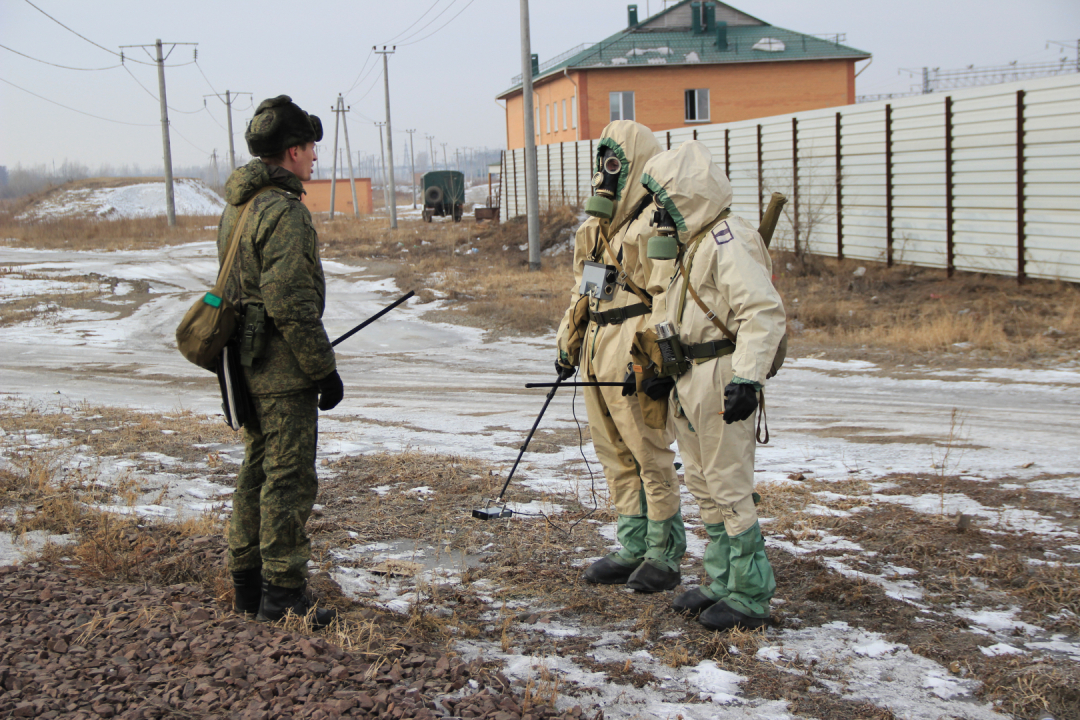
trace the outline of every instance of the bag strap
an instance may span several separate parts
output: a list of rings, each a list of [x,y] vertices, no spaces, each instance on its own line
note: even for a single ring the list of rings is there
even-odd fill
[[[705,315],[732,343],[736,343],[736,337],[708,306],[703,302],[691,284],[689,273],[680,255],[678,259],[678,268],[684,279],[684,288],[683,303],[685,303],[685,292],[688,291],[697,305],[701,308]],[[690,260],[691,265],[698,246],[708,229],[692,241],[693,248],[690,254]],[[725,209],[714,223],[710,224],[709,229],[729,214],[731,210]]]
[[[235,263],[238,253],[241,230],[255,199],[265,192],[271,190],[273,186],[266,186],[258,191],[245,205],[230,235],[228,247],[225,257],[219,270],[219,274],[211,293],[222,298],[225,285]]]

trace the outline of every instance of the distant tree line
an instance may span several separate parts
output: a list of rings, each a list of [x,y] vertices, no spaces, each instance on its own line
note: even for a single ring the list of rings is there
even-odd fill
[[[65,160],[61,165],[43,164],[31,166],[17,165],[13,168],[0,165],[0,199],[16,198],[70,182],[95,177],[136,177],[161,178],[165,175],[163,166],[119,165],[104,164],[92,171],[90,167],[76,161]],[[226,161],[216,168],[212,165],[174,166],[173,175],[178,178],[185,177],[201,179],[211,187],[220,191],[229,171]],[[245,163],[249,159],[238,157],[237,163]]]

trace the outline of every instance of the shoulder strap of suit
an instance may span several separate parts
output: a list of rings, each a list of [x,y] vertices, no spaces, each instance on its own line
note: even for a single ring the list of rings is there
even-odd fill
[[[689,271],[683,261],[685,253],[681,252],[677,259],[678,268],[684,279],[684,291],[680,308],[680,324],[682,311],[685,306],[685,296],[687,291],[710,321],[732,342],[736,343],[736,335],[717,317],[716,313],[705,304],[691,284]],[[725,209],[704,231],[690,242],[689,262],[691,266],[699,243],[713,226],[730,215],[730,209]]]

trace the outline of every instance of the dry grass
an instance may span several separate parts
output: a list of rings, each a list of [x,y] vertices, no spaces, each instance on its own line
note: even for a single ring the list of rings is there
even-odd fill
[[[977,359],[992,357],[1012,361],[1062,356],[1080,349],[1080,286],[1064,282],[1031,280],[1021,286],[1011,277],[959,272],[951,279],[941,270],[849,260],[842,261],[808,256],[800,260],[786,253],[776,253],[773,272],[793,326],[793,345],[798,348],[872,348],[890,351],[894,356],[931,356],[946,353],[964,353]],[[866,268],[861,277],[853,275],[858,267]]]

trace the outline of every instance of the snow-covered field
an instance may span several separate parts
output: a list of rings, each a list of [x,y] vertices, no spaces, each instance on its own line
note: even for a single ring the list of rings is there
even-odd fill
[[[87,216],[105,219],[117,219],[162,216],[166,214],[166,187],[164,182],[145,182],[118,187],[90,189],[69,189],[47,198],[19,216],[18,220],[27,221],[43,219],[56,219],[75,216]],[[219,216],[224,208],[224,200],[200,180],[187,178],[177,178],[174,182],[174,205],[177,216]]]
[[[791,360],[769,386],[769,420],[773,441],[758,448],[757,477],[761,483],[797,483],[796,475],[836,484],[862,478],[873,488],[872,502],[938,517],[962,512],[995,534],[1023,531],[1080,545],[1076,526],[1023,507],[989,507],[963,493],[890,493],[887,477],[898,473],[957,475],[994,487],[1014,485],[1076,501],[1080,496],[1080,367],[936,370],[806,357]],[[0,311],[11,298],[50,298],[50,311],[40,317],[0,323],[0,398],[6,406],[71,407],[81,403],[167,412],[181,409],[217,414],[220,404],[214,377],[186,362],[173,347],[173,330],[196,293],[211,285],[218,266],[211,242],[146,251],[96,252],[45,251],[0,247]],[[487,338],[482,330],[427,321],[422,315],[437,305],[411,301],[337,348],[346,391],[342,406],[320,418],[321,460],[379,451],[425,450],[479,458],[508,467],[543,401],[543,391],[522,389],[525,382],[552,381],[552,337]],[[836,622],[820,626],[771,630],[757,657],[787,669],[793,658],[818,658],[835,670],[828,687],[839,696],[870,701],[904,718],[1006,718],[973,696],[978,684],[878,633]],[[462,641],[459,652],[504,660],[510,678],[530,674],[538,663],[567,681],[602,689],[566,702],[602,704],[606,717],[790,718],[786,702],[744,698],[737,677],[709,662],[672,670],[647,652],[625,646],[628,634],[618,629],[552,625],[544,632],[596,636],[592,653],[598,661],[626,663],[663,679],[662,685],[639,688],[606,683],[604,677],[566,658],[519,655],[488,642]],[[795,541],[778,534],[767,535],[771,553],[820,553],[831,569],[883,587],[888,595],[930,616],[920,584],[904,578],[914,571],[898,566],[877,574],[859,568],[864,552],[856,541],[816,531]],[[327,260],[328,302],[325,323],[332,338],[346,331],[406,290],[366,269]],[[143,513],[171,516],[228,504],[228,488],[175,471],[176,460],[162,456],[154,472],[106,458],[82,458],[105,473],[140,473],[146,483],[170,486],[162,502],[138,507]],[[989,653],[1050,654],[1080,663],[1080,640],[1018,620],[1010,607],[992,612],[956,609],[974,631],[996,640]],[[576,492],[576,480],[565,473],[580,451],[575,442],[551,452],[525,455],[529,487]],[[346,591],[372,587],[370,575],[343,562],[359,553],[384,559],[419,557],[417,548],[354,546],[335,549],[344,566],[334,574]],[[568,391],[556,395],[541,427],[571,432],[585,415],[583,402]],[[416,596],[414,578],[380,580],[379,603],[401,610]],[[807,512],[839,515],[843,493],[821,492]],[[0,467],[8,450],[53,440],[6,436],[0,427]],[[5,538],[0,541],[0,565],[26,550]],[[238,443],[215,450],[237,462],[243,451]],[[698,564],[704,544],[691,536],[690,563]],[[683,496],[689,526],[699,524],[691,497]],[[103,280],[91,291],[71,279],[92,275]],[[688,692],[712,700],[703,704],[678,702]],[[88,292],[97,298],[92,310],[84,306]],[[520,515],[513,522],[538,522]]]

